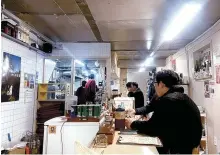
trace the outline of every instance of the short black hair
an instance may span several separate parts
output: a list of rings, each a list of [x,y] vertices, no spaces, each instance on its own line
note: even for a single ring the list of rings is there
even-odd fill
[[[137,88],[138,88],[138,84],[135,82],[128,82],[126,85],[127,88],[132,88],[130,87],[135,86]]]
[[[157,83],[162,82],[166,85],[166,87],[170,88],[179,83],[179,77],[177,73],[171,70],[162,70],[164,71],[159,71],[156,75],[156,81]]]
[[[137,89],[138,87],[138,83],[134,82],[132,82],[132,85],[136,87]]]
[[[94,79],[95,75],[93,74],[92,73],[89,77],[90,79]]]
[[[132,86],[132,82],[128,82],[126,85],[127,88],[131,88]]]
[[[87,82],[86,81],[82,81],[82,86],[85,86]]]

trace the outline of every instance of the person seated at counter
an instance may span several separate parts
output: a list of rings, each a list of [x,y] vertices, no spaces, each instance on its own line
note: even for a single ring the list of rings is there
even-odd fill
[[[202,135],[202,125],[200,116],[200,112],[197,106],[187,95],[181,92],[177,92],[171,88],[178,84],[178,75],[174,72],[170,70],[164,70],[157,73],[156,76],[155,88],[157,97],[152,104],[152,108],[147,110],[149,110],[154,112],[151,118],[147,121],[135,121],[132,119],[126,119],[126,127],[147,135],[157,137],[162,141],[163,147],[157,148],[159,153],[162,154],[170,153],[173,154],[192,154],[193,149],[199,146]]]
[[[85,93],[85,86],[87,82],[86,81],[82,81],[82,86],[79,87],[76,92],[76,96],[78,97],[77,100],[77,105],[86,104],[86,100],[85,96],[86,98]]]
[[[135,82],[128,82],[126,85],[127,89],[129,92],[128,97],[134,97],[135,99],[135,108],[139,108],[144,106],[144,97],[143,93],[139,87],[138,89],[138,84]]]

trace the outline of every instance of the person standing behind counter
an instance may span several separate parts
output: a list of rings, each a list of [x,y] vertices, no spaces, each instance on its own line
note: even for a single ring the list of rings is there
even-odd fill
[[[86,92],[85,96],[86,94],[86,101],[91,102],[95,103],[93,102],[95,102],[95,97],[97,89],[96,83],[94,79],[95,78],[94,74],[91,74],[89,77],[89,79],[86,84],[85,86]]]
[[[139,87],[138,89],[138,84],[135,82],[128,82],[126,85],[127,88],[129,92],[128,97],[134,97],[135,99],[135,108],[139,108],[144,106],[144,97],[143,93]]]
[[[76,92],[76,96],[78,97],[77,101],[77,105],[86,104],[86,98],[85,93],[86,89],[85,91],[85,86],[87,82],[86,81],[82,81],[82,86],[78,88]]]
[[[147,121],[135,121],[131,119],[126,119],[126,124],[127,128],[133,129],[150,136],[159,137],[164,147],[158,148],[158,152],[161,154],[165,154],[169,153],[174,154],[192,154],[193,149],[199,146],[201,140],[202,134],[202,125],[201,121],[200,112],[198,108],[194,102],[185,94],[181,92],[175,92],[172,88],[173,86],[178,84],[178,75],[174,72],[170,70],[164,70],[157,73],[156,77],[155,88],[158,98],[154,101],[153,106],[149,110],[154,112],[151,118]]]

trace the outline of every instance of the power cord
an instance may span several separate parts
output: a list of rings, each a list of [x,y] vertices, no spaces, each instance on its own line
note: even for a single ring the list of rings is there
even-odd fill
[[[60,130],[61,138],[61,151],[63,155],[63,139],[62,136],[63,138],[62,133],[62,129],[64,125],[66,122],[63,122],[63,123]]]

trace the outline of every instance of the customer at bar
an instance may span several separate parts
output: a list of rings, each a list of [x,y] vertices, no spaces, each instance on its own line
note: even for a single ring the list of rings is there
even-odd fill
[[[126,126],[139,132],[150,136],[159,137],[164,147],[157,148],[160,154],[165,154],[169,153],[174,154],[192,154],[193,149],[199,146],[202,134],[202,125],[200,115],[198,108],[194,102],[185,94],[181,92],[176,92],[173,88],[178,82],[178,75],[174,72],[170,70],[164,70],[157,73],[156,77],[155,88],[158,98],[154,101],[152,111],[154,112],[151,118],[147,121],[135,121],[131,119],[126,119]]]
[[[127,96],[129,97],[133,97],[133,92],[130,88],[132,84],[132,82],[128,82],[126,85],[128,92]],[[129,88],[129,86],[130,86],[130,87]]]
[[[93,102],[95,102],[96,88],[96,86],[97,88],[96,83],[94,79],[95,78],[94,74],[91,74],[89,77],[89,79],[86,84],[85,86],[86,92],[86,101],[91,102],[95,103]]]
[[[130,97],[134,97],[135,99],[135,108],[139,108],[144,106],[144,97],[143,93],[139,87],[138,89],[138,84],[135,82],[128,82],[126,85],[127,88],[130,93]]]
[[[85,104],[86,104],[86,98],[85,93],[86,89],[85,91],[85,86],[87,82],[86,81],[82,81],[82,86],[79,87],[76,92],[76,96],[78,97],[77,103],[78,105]]]

